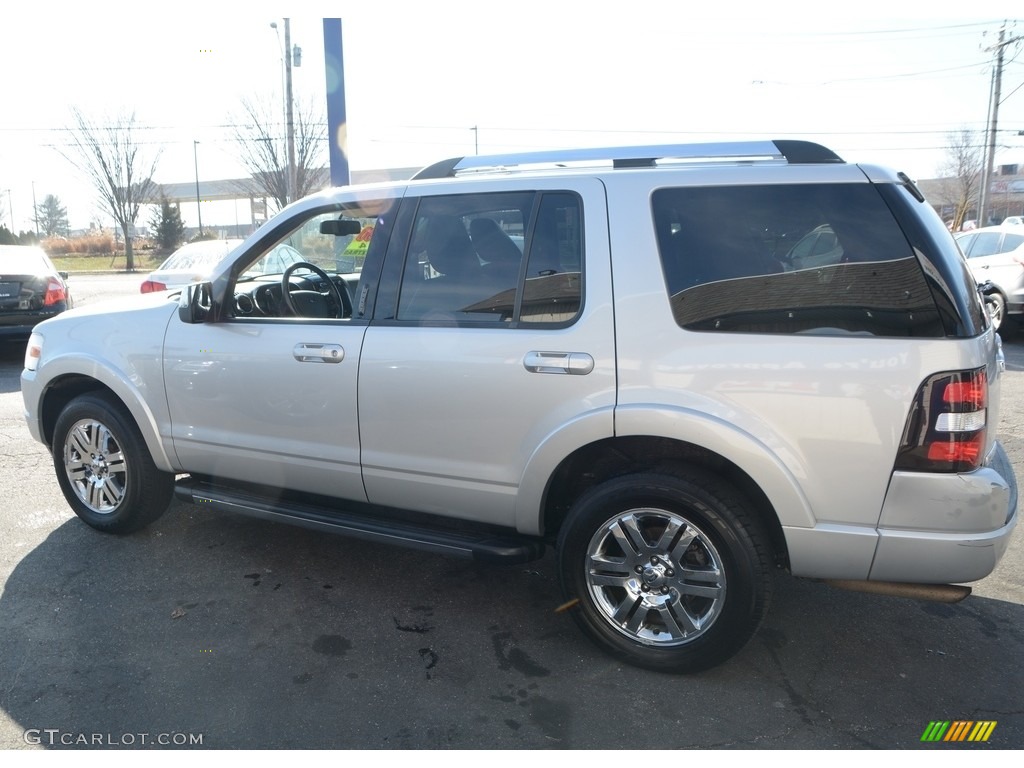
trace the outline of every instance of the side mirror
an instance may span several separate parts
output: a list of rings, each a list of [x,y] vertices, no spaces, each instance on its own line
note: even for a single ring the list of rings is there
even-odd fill
[[[61,278],[66,281],[69,279],[69,273],[66,271],[59,271],[58,273]]]
[[[182,290],[179,300],[179,317],[182,322],[193,324],[203,323],[210,319],[212,308],[212,284],[207,282],[191,283]]]
[[[336,220],[327,220],[320,223],[320,233],[338,236],[353,235],[359,234],[362,229],[362,224],[357,220],[351,219],[340,218]]]

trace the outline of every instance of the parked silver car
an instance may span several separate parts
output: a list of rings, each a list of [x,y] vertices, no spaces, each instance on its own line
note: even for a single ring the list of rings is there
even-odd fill
[[[565,610],[598,646],[619,660],[656,670],[689,673],[726,661],[752,637],[769,608],[776,570],[894,594],[960,599],[1000,561],[1017,521],[1017,479],[996,434],[1004,362],[999,341],[972,277],[945,226],[907,175],[874,166],[849,164],[818,144],[783,140],[688,146],[627,147],[450,159],[423,169],[413,180],[327,190],[291,205],[218,263],[208,280],[99,311],[72,311],[41,325],[30,341],[21,382],[28,429],[52,451],[57,481],[75,514],[101,532],[137,531],[163,514],[173,494],[205,513],[243,513],[358,537],[377,548],[401,544],[489,562],[521,563],[555,547]],[[284,243],[303,256],[278,275],[251,269]],[[795,243],[828,234],[829,246],[783,264]]]

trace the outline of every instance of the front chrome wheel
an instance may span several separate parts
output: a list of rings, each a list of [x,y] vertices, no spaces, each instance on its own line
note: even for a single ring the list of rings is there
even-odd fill
[[[122,449],[108,427],[94,419],[82,419],[72,425],[65,438],[63,449],[64,468],[71,486],[79,500],[93,512],[99,514],[110,514],[115,511],[124,498],[128,480],[128,471]]]
[[[66,404],[58,416],[53,428],[52,456],[58,482],[69,505],[84,522],[101,531],[113,533],[128,533],[139,530],[158,518],[167,508],[173,492],[174,474],[162,471],[156,466],[138,427],[125,406],[110,394],[98,392],[80,394]]]
[[[1006,306],[1005,301],[1000,293],[996,292],[988,295],[985,299],[993,327],[996,331],[1000,330],[1005,319],[1006,311]]]
[[[707,535],[681,515],[660,509],[642,508],[627,511],[611,519],[594,534],[587,551],[586,580],[590,594],[603,617],[615,630],[632,639],[661,646],[675,646],[690,642],[708,630],[720,613],[726,597],[726,577],[721,556]]]

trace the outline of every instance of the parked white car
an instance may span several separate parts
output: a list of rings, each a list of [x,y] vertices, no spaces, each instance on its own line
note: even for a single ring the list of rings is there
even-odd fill
[[[215,266],[244,241],[240,239],[220,239],[191,242],[180,247],[155,270],[149,274],[140,286],[141,293],[181,289],[189,284],[208,279]],[[271,251],[246,271],[250,274],[282,274],[287,267],[302,260],[302,254],[290,246],[283,244]]]
[[[978,229],[955,236],[957,241],[977,282],[982,286],[987,298],[995,327],[1005,331],[1010,330],[1007,321],[1017,324],[1024,315],[1024,228],[1006,222],[1002,225]]]

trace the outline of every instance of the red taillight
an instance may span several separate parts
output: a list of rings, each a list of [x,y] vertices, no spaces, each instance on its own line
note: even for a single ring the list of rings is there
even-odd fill
[[[976,370],[938,374],[929,378],[920,387],[908,418],[895,468],[899,470],[945,472],[965,472],[977,469],[984,459],[983,452],[986,444],[988,383],[984,368]]]
[[[967,439],[959,438],[952,438],[946,442],[937,440],[929,443],[927,456],[929,460],[937,462],[947,462],[960,463],[965,462],[976,467],[980,462],[981,452],[984,447],[984,430]]]
[[[156,281],[146,280],[142,284],[140,289],[142,293],[157,292],[166,290],[167,286],[164,284]]]
[[[974,373],[967,381],[951,381],[945,385],[943,392],[943,401],[951,405],[960,405],[975,411],[987,407],[987,379],[983,370]]]
[[[48,282],[43,302],[43,306],[51,306],[57,303],[66,301],[66,291],[64,286],[60,281],[50,278]]]

